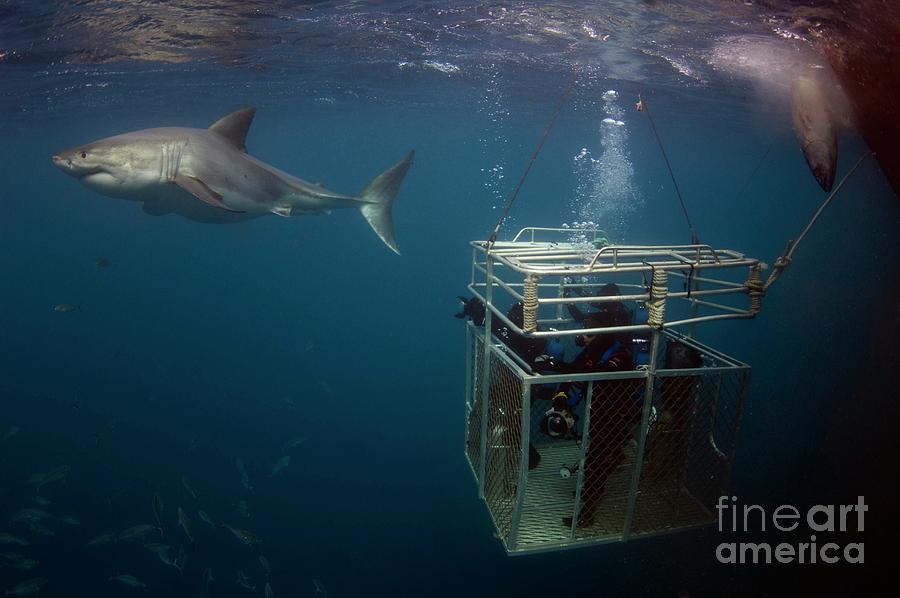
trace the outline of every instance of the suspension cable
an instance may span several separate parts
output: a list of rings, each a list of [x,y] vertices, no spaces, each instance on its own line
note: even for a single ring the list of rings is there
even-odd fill
[[[792,263],[793,255],[800,243],[811,229],[825,209],[831,202],[849,178],[867,158],[874,155],[874,151],[868,150],[864,155],[860,157],[854,165],[840,181],[836,187],[831,191],[796,240],[789,240],[786,247],[784,254],[776,260],[770,275],[763,287],[763,290],[767,290],[780,276],[785,269]]]
[[[735,200],[735,204],[739,203],[765,161],[775,144],[775,140],[773,140],[768,147],[745,182]]]
[[[501,227],[507,218],[511,208],[517,197],[521,188],[540,152],[547,137],[554,126],[563,106],[575,85],[579,75],[578,71],[575,70],[564,91],[558,101],[554,111],[544,130],[540,139],[506,206],[486,245],[486,250],[490,251],[495,243]]]
[[[647,116],[664,159],[665,163],[683,212],[690,231],[691,239],[691,244],[699,244],[699,238],[689,216],[687,209],[678,185],[666,151],[664,147],[654,121],[650,113],[649,107],[638,93],[638,110],[646,112]]]

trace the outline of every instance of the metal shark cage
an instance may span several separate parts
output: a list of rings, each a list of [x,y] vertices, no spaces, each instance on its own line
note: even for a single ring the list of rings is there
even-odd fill
[[[761,309],[760,274],[765,264],[736,252],[703,245],[661,246],[608,245],[601,230],[525,228],[510,242],[474,242],[470,291],[486,306],[484,325],[467,324],[466,454],[500,538],[509,554],[559,550],[644,537],[707,525],[715,521],[715,502],[727,489],[751,367],[693,339],[692,328],[705,322],[753,317]],[[577,333],[614,334],[630,340],[637,365],[634,370],[570,374],[538,373],[498,332],[530,339],[560,339],[564,347]],[[555,389],[573,382],[588,387],[577,409],[574,434],[552,439],[539,426]],[[629,325],[583,330],[566,314],[566,304],[598,305],[619,300],[642,316]],[[674,347],[689,347],[702,361],[689,368],[668,367],[667,356]],[[594,288],[615,281],[622,294],[602,297]],[[507,316],[505,305],[522,302],[521,322]],[[588,496],[593,504],[591,521],[580,518]],[[636,404],[631,422],[622,416],[622,405]],[[539,465],[529,470],[532,447],[540,456]],[[592,454],[591,446],[605,448],[604,459]],[[602,467],[603,488],[592,488]]]

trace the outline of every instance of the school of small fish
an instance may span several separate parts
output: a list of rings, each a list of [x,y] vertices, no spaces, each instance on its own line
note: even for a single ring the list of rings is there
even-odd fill
[[[134,545],[154,554],[160,562],[182,579],[197,572],[189,566],[198,544],[221,542],[219,535],[230,535],[235,550],[255,550],[257,565],[236,571],[234,575],[218,581],[211,567],[205,567],[192,586],[198,588],[200,598],[214,595],[215,584],[230,583],[255,594],[259,591],[265,598],[274,598],[274,592],[271,580],[273,568],[268,558],[258,552],[264,540],[242,524],[238,526],[226,521],[229,517],[216,517],[218,524],[207,511],[211,506],[199,509],[200,498],[187,474],[180,477],[182,504],[167,512],[162,491],[152,492],[147,516],[153,516],[149,523],[137,521],[118,530],[108,530],[84,536],[82,546],[96,556],[103,550],[130,555]],[[0,531],[0,580],[15,582],[2,589],[6,596],[37,596],[48,583],[56,595],[61,595],[46,571],[46,577],[34,575],[41,572],[41,562],[30,551],[64,528],[75,529],[81,526],[81,520],[73,514],[56,515],[54,501],[41,493],[52,487],[65,484],[72,471],[71,466],[61,465],[29,476],[24,482],[24,487],[35,491],[29,502],[8,516],[9,531]],[[153,571],[145,571],[141,577],[142,559],[135,559],[134,571],[110,571],[103,577],[111,587],[125,588],[130,595],[140,592],[153,592]],[[240,485],[249,493],[254,491],[246,465],[240,456],[234,460]],[[280,475],[291,465],[291,456],[288,454],[276,459],[268,477]],[[233,514],[249,520],[250,516],[248,502],[243,498],[237,501]],[[9,441],[18,435],[21,429],[12,425],[0,437],[0,442]],[[303,437],[295,437],[281,445],[284,452],[297,447],[305,441]],[[328,596],[321,581],[313,580],[314,596]],[[200,530],[195,529],[193,522],[195,518],[204,523]]]

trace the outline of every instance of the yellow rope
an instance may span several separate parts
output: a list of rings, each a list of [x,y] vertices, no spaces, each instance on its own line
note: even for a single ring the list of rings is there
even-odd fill
[[[763,264],[756,264],[750,268],[749,275],[745,287],[750,298],[750,310],[751,314],[755,315],[759,313],[761,309],[761,303],[766,291],[766,287],[761,280],[761,272],[763,268]]]
[[[648,325],[655,328],[661,328],[664,322],[666,301],[668,292],[667,277],[667,271],[660,269],[654,269],[652,273],[650,298],[648,304]]]
[[[528,333],[537,331],[538,292],[538,288],[539,276],[535,274],[528,274],[524,282],[523,320],[523,331]]]

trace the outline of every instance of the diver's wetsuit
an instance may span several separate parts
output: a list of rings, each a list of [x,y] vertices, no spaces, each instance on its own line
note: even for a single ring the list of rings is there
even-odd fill
[[[582,502],[578,526],[592,526],[596,506],[604,493],[607,480],[624,458],[624,448],[631,438],[635,426],[640,422],[642,411],[642,402],[634,397],[643,386],[643,379],[600,380],[594,382],[590,413],[589,429],[585,439],[589,442],[585,457]],[[566,373],[606,372],[634,370],[634,364],[626,343],[612,335],[596,337],[570,364],[559,364],[559,372]],[[568,392],[579,391],[583,396],[587,383],[571,383]]]
[[[614,326],[622,326],[630,324],[633,320],[633,313],[622,303],[617,301],[608,303],[594,303],[588,304],[596,310],[594,311],[584,311],[579,308],[578,304],[567,304],[567,308],[572,319],[582,325],[589,318],[597,316],[604,316],[608,314],[612,320]]]
[[[544,339],[523,337],[508,328],[500,319],[495,317],[491,322],[492,334],[503,343],[526,363],[533,366],[537,357],[543,354],[547,343]],[[518,413],[514,410],[495,409],[489,413],[489,425],[491,430],[504,430],[503,441],[510,446],[514,446],[518,439],[520,420]],[[460,297],[464,307],[455,317],[462,319],[468,317],[477,326],[483,326],[486,315],[485,305],[476,297],[469,299]],[[517,302],[506,312],[506,317],[521,329],[524,322],[524,314],[522,302]],[[535,469],[540,462],[541,456],[529,441],[529,449],[528,468]],[[498,401],[492,393],[499,392],[496,384],[491,384],[489,404],[496,406]]]
[[[540,338],[526,338],[509,329],[500,319],[495,317],[491,322],[492,334],[529,365],[533,365],[535,358],[543,354],[547,342]],[[486,313],[484,304],[476,297],[469,299],[459,297],[464,305],[464,310],[454,316],[461,319],[469,317],[476,326],[483,326]],[[518,327],[522,329],[524,322],[523,306],[520,301],[511,306],[505,316]]]

